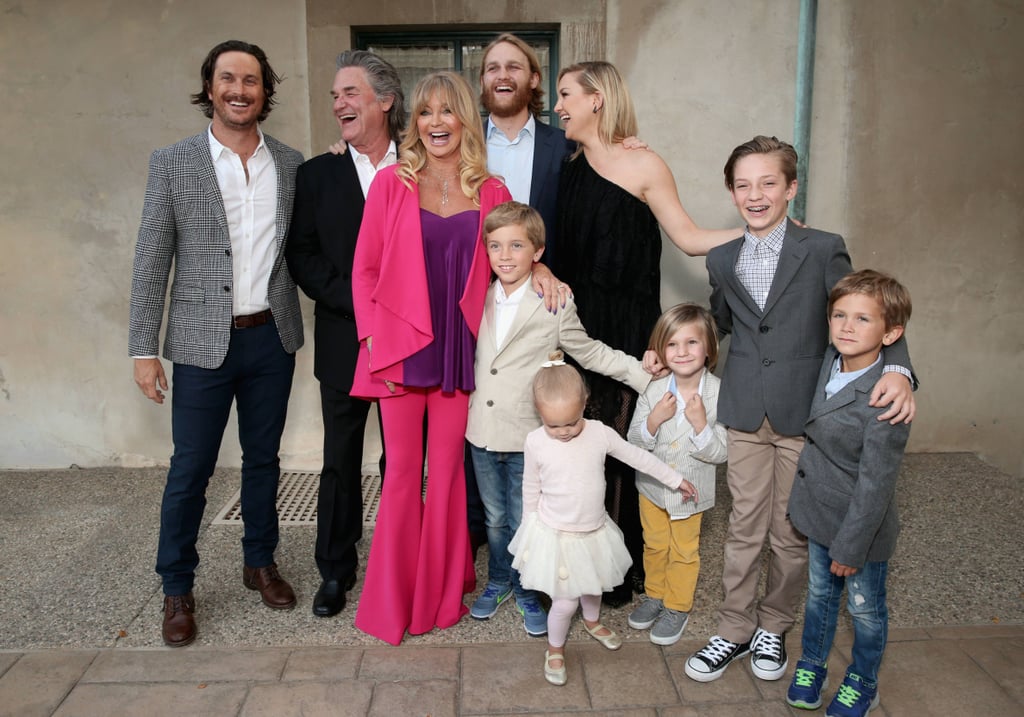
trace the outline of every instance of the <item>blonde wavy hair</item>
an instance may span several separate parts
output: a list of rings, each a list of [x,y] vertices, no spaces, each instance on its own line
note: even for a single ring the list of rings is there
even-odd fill
[[[606,145],[621,142],[628,137],[638,135],[638,125],[635,110],[628,88],[614,65],[603,61],[588,61],[574,64],[562,69],[558,77],[559,83],[566,74],[576,74],[576,80],[586,95],[600,95],[602,103],[599,107],[598,134],[601,141]],[[578,148],[574,156],[578,155],[582,148]]]
[[[410,118],[398,150],[399,154],[397,176],[408,187],[419,181],[419,173],[426,165],[427,151],[420,139],[417,124],[418,117],[435,93],[452,112],[462,125],[462,134],[460,146],[460,183],[463,193],[479,206],[479,189],[490,176],[486,164],[486,147],[480,118],[470,86],[460,75],[449,71],[438,71],[423,77],[413,89]]]

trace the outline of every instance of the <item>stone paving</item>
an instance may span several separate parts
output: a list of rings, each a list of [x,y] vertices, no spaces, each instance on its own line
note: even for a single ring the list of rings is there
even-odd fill
[[[74,649],[0,652],[0,714],[14,717],[138,715],[345,716],[422,715],[432,717],[563,714],[645,717],[785,716],[810,713],[790,708],[784,700],[788,678],[769,684],[753,677],[746,662],[731,666],[718,682],[698,685],[683,674],[683,661],[703,641],[684,640],[669,649],[632,641],[611,653],[594,642],[568,645],[569,682],[561,688],[546,684],[542,674],[543,647],[536,642],[450,646],[272,648]],[[872,715],[895,717],[905,715],[1024,715],[1024,626],[893,629],[881,678],[881,706]],[[832,656],[831,684],[837,685],[849,656],[850,634],[842,632]]]
[[[770,684],[753,678],[746,660],[731,667],[719,682],[698,685],[683,674],[683,662],[714,631],[714,609],[720,599],[721,545],[728,513],[728,493],[720,481],[717,505],[705,516],[697,604],[683,641],[664,649],[624,625],[630,606],[603,610],[602,619],[626,639],[622,651],[607,652],[575,625],[568,646],[568,685],[548,686],[542,675],[544,640],[527,638],[515,610],[504,609],[486,623],[465,619],[451,629],[408,638],[399,648],[386,646],[354,629],[351,606],[334,619],[312,617],[308,606],[319,579],[312,561],[313,529],[296,527],[283,530],[278,562],[300,597],[296,611],[268,611],[240,581],[240,528],[211,526],[210,519],[237,488],[237,470],[218,470],[211,484],[200,549],[203,560],[197,578],[199,637],[193,646],[174,650],[160,646],[160,586],[152,570],[163,468],[0,472],[0,716],[67,715],[453,715],[556,714],[653,716],[810,714],[786,706],[784,695],[799,648],[799,629],[786,637],[792,664],[784,679]],[[898,488],[904,530],[890,569],[891,638],[880,678],[882,707],[871,715],[1024,715],[1024,530],[1021,482],[964,453],[907,455]],[[851,635],[844,620],[831,661],[833,690],[848,662]],[[478,557],[478,574],[485,574],[486,550]]]

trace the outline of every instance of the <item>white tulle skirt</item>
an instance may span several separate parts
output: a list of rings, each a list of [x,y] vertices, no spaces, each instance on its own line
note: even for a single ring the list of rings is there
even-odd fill
[[[594,531],[586,532],[563,531],[546,526],[536,512],[526,515],[509,545],[509,550],[514,556],[512,565],[519,573],[522,587],[541,591],[553,598],[574,598],[583,595],[599,595],[621,584],[632,561],[625,546],[622,532],[606,513],[604,525]]]

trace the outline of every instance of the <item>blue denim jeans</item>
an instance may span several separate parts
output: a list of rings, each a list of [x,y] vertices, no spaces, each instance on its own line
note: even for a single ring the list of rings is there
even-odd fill
[[[471,453],[478,487],[484,509],[489,551],[488,572],[488,581],[493,584],[513,587],[517,600],[536,596],[534,591],[525,589],[520,585],[518,573],[511,567],[512,557],[508,550],[509,543],[522,520],[522,486],[525,455],[521,452],[500,452],[490,451],[471,445]]]
[[[852,619],[854,634],[850,672],[859,675],[867,688],[877,688],[877,675],[887,641],[888,615],[886,600],[886,588],[887,562],[868,562],[856,573],[848,578],[838,577],[830,572],[831,560],[828,547],[808,539],[809,560],[808,565],[809,584],[805,610],[805,621],[802,639],[802,659],[819,666],[825,666],[832,646],[843,589],[847,588],[847,607]]]

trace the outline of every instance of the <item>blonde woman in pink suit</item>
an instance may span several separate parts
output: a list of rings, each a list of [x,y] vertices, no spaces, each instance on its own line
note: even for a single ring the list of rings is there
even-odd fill
[[[476,588],[467,527],[463,457],[469,393],[473,390],[475,343],[490,275],[489,262],[481,238],[481,226],[490,208],[512,198],[503,183],[487,173],[484,141],[471,90],[461,76],[439,71],[423,78],[413,91],[411,121],[400,146],[398,164],[379,171],[368,194],[354,259],[352,283],[357,328],[361,346],[351,393],[378,400],[383,423],[388,469],[355,624],[359,629],[392,644],[399,644],[405,633],[419,634],[456,624],[467,611],[461,597]],[[421,499],[424,416],[427,420],[428,487],[425,501]]]

